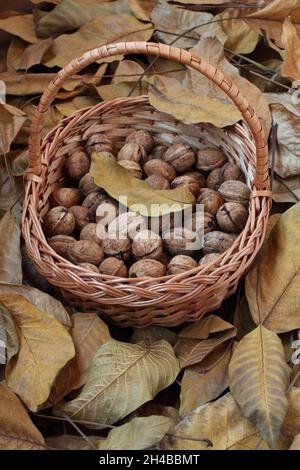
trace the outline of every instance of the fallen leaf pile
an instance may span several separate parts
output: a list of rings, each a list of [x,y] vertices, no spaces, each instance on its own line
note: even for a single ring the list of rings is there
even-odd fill
[[[110,0],[30,0],[21,9],[20,2],[2,2],[0,9],[0,364],[0,449],[29,450],[58,449],[81,450],[130,450],[147,449],[186,450],[300,450],[300,201],[300,0],[278,0],[223,2],[216,0]],[[31,121],[43,90],[63,66],[89,49],[116,42],[149,40],[172,44],[190,50],[222,70],[237,86],[257,112],[270,141],[270,160],[274,205],[263,246],[237,292],[216,311],[207,314],[199,321],[171,329],[156,327],[132,330],[105,323],[98,313],[68,306],[57,290],[38,273],[26,254],[20,231],[20,215],[24,193],[23,178],[28,162],[27,148]],[[208,122],[219,128],[240,122],[241,115],[227,96],[203,76],[181,64],[160,58],[120,55],[91,65],[66,82],[45,116],[44,136],[65,117],[82,108],[120,97],[148,94],[151,105],[187,124]],[[113,160],[102,158],[103,168],[95,169],[94,179],[114,197],[118,177]],[[153,194],[141,182],[140,188],[129,194],[131,203],[153,200]],[[178,187],[175,200],[181,204],[190,203],[190,193]],[[159,198],[169,202],[169,191],[160,191]],[[122,194],[122,184],[130,188],[130,179],[120,183],[118,190]]]

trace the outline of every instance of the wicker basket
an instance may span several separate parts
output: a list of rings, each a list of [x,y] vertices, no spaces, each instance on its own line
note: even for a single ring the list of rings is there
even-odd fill
[[[195,321],[208,312],[218,308],[223,300],[235,291],[239,280],[255,257],[263,241],[271,204],[271,193],[269,188],[267,143],[261,124],[256,114],[234,84],[218,70],[202,59],[185,50],[157,43],[133,42],[104,46],[88,52],[65,67],[49,85],[41,98],[32,126],[29,149],[30,159],[27,177],[23,219],[23,234],[29,255],[40,273],[61,290],[65,296],[85,308],[99,311],[103,316],[120,325],[141,327],[149,325],[174,326],[186,322]],[[127,279],[94,273],[72,263],[61,257],[50,248],[43,232],[41,222],[49,207],[48,199],[57,182],[62,176],[62,168],[69,152],[79,146],[80,142],[95,132],[103,132],[110,136],[119,149],[128,134],[135,129],[146,129],[152,132],[157,143],[187,141],[197,149],[208,143],[219,146],[231,161],[237,162],[245,173],[248,186],[252,189],[247,223],[243,231],[229,250],[224,253],[214,262],[202,268],[195,268],[182,274],[157,278],[137,278]],[[217,129],[207,124],[185,125],[169,115],[161,113],[150,106],[147,97],[124,98],[102,103],[79,111],[59,123],[45,138],[41,145],[40,134],[44,120],[44,115],[64,82],[97,59],[128,53],[162,57],[180,62],[200,72],[226,92],[241,112],[246,122],[224,129]]]

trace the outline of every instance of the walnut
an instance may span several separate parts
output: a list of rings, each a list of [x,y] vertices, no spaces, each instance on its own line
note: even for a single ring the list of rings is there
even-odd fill
[[[161,277],[166,275],[166,266],[158,261],[151,259],[144,259],[138,261],[131,266],[129,270],[129,278],[133,278],[154,277],[155,278]]]
[[[236,239],[238,235],[226,233],[219,231],[213,231],[204,235],[203,246],[203,254],[218,253],[222,253],[228,249],[229,249]]]
[[[99,238],[97,234],[97,224],[95,223],[89,223],[83,227],[80,233],[80,240],[89,240],[93,241],[99,245],[100,246],[102,246],[103,240],[104,239]]]
[[[76,239],[71,236],[65,235],[55,235],[48,239],[48,243],[49,245],[56,253],[65,258],[67,258],[67,253],[69,245],[77,241],[76,240]]]
[[[197,204],[203,204],[204,206],[204,211],[210,213],[215,216],[217,212],[224,202],[225,202],[222,196],[217,192],[211,189],[207,188],[204,188],[200,190],[199,198],[198,196]]]
[[[110,138],[104,134],[102,133],[98,133],[91,135],[88,140],[86,145],[89,153],[90,154],[93,152],[99,153],[104,151],[109,153],[114,154],[115,149],[114,144]]]
[[[129,259],[129,258],[131,254],[131,243],[129,239],[127,238],[119,238],[113,237],[112,239],[109,233],[108,237],[103,240],[103,247],[104,253],[106,257],[110,257],[110,256],[125,260]]]
[[[146,157],[146,153],[142,146],[134,142],[128,142],[121,148],[118,154],[117,159],[119,162],[125,160],[132,161],[138,163],[141,159],[144,161]]]
[[[173,275],[182,273],[194,268],[197,267],[197,263],[192,257],[184,255],[177,255],[171,259],[167,269],[167,274],[169,275]]]
[[[196,198],[200,195],[199,194],[201,187],[198,181],[194,178],[191,176],[184,175],[176,177],[172,182],[171,185],[172,190],[173,189],[178,187],[185,186]]]
[[[233,180],[245,181],[245,177],[242,171],[239,166],[233,163],[228,162],[220,168],[216,168],[208,175],[207,182],[207,187],[216,190],[218,190],[220,186],[224,181]]]
[[[96,223],[100,222],[103,224],[108,226],[118,215],[119,213],[119,206],[118,202],[112,199],[107,199],[99,204],[96,211]]]
[[[93,241],[89,240],[79,240],[74,243],[69,245],[67,255],[69,260],[75,264],[84,263],[89,263],[94,265],[99,266],[103,259],[104,255],[102,248],[98,244]]]
[[[169,254],[174,256],[177,255],[187,255],[191,256],[201,249],[201,237],[195,232],[187,228],[175,227],[175,228],[164,234],[164,238],[163,242],[166,249]]]
[[[216,222],[215,218],[211,213],[207,212],[197,211],[199,212],[194,212],[192,215],[192,230],[196,232],[201,236],[203,233],[207,233],[216,229]]]
[[[216,168],[220,167],[226,163],[226,157],[220,149],[211,147],[210,148],[202,149],[198,151],[197,156],[196,168],[205,173],[209,172]]]
[[[75,218],[75,229],[80,230],[86,225],[90,222],[89,213],[89,212],[88,208],[82,206],[76,205],[71,207],[70,206],[70,210],[73,214]]]
[[[49,211],[45,216],[43,226],[45,232],[48,236],[57,235],[70,235],[73,231],[75,227],[75,220],[74,216],[70,210],[62,206],[56,206]]]
[[[169,189],[170,189],[170,185],[168,180],[163,176],[157,174],[153,174],[153,175],[147,177],[145,180],[150,187],[154,189],[164,190]],[[175,177],[175,179],[174,182],[176,179]]]
[[[108,257],[100,264],[99,268],[99,272],[102,274],[121,277],[127,277],[128,273],[128,271],[124,261],[115,257]]]
[[[128,237],[131,241],[135,236],[136,234],[142,230],[147,229],[148,225],[147,218],[132,211],[128,212],[124,212],[111,222],[108,227],[108,232],[110,237],[122,238],[126,238]]]
[[[160,236],[154,232],[147,230],[143,230],[137,233],[133,239],[132,248],[132,252],[134,256],[138,259],[144,258],[159,259],[163,253],[162,240]]]
[[[234,202],[227,202],[220,208],[216,216],[218,224],[221,229],[226,232],[230,232],[239,233],[244,227],[246,223],[248,216],[248,212],[246,208],[242,204]]]
[[[79,263],[79,267],[80,266],[86,269],[87,269],[96,273],[100,273],[99,272],[98,267],[90,263]]]
[[[201,188],[205,188],[206,186],[206,179],[204,175],[199,171],[198,170],[195,170],[184,173],[183,177],[184,176],[192,177],[193,179],[193,180],[198,182]]]
[[[139,179],[142,179],[143,175],[143,172],[141,167],[140,164],[134,161],[128,160],[120,160],[122,161],[118,161],[119,165],[121,166],[132,173],[133,175],[134,176]]]
[[[192,148],[188,144],[182,143],[177,143],[170,146],[166,152],[163,157],[164,161],[165,161],[173,166],[178,173],[183,173],[191,169],[195,163],[196,159],[196,156]]]
[[[82,176],[89,172],[90,166],[90,160],[86,153],[82,150],[78,150],[68,157],[66,164],[67,171],[69,176],[77,180],[80,180]]]
[[[128,135],[126,139],[126,143],[131,142],[133,142],[138,144],[143,148],[146,153],[150,152],[154,146],[154,142],[153,138],[149,132],[142,130],[137,130]]]
[[[79,188],[83,195],[86,196],[93,192],[101,192],[102,190],[95,184],[94,179],[89,173],[87,173],[81,178],[79,184]]]
[[[145,173],[149,176],[156,175],[160,175],[164,177],[170,182],[175,179],[176,175],[175,169],[169,164],[163,160],[156,159],[152,159],[145,163],[144,168]]]
[[[151,153],[149,154],[147,159],[149,160],[156,159],[163,159],[163,157],[167,149],[168,148],[162,145],[158,145],[153,148]]]
[[[95,220],[96,211],[100,203],[106,200],[107,196],[98,192],[92,192],[87,195],[84,200],[82,204],[82,206],[88,208],[90,220],[92,221]]]
[[[82,195],[79,189],[70,187],[61,187],[54,190],[50,197],[51,203],[54,206],[62,206],[68,208],[72,206],[81,204],[82,200]]]
[[[226,202],[238,202],[246,206],[248,205],[251,192],[249,188],[248,188],[246,184],[240,181],[233,180],[229,180],[224,182],[219,188],[219,192]]]
[[[204,267],[214,262],[218,259],[220,255],[217,253],[211,253],[202,257],[199,262],[198,266],[200,267]]]

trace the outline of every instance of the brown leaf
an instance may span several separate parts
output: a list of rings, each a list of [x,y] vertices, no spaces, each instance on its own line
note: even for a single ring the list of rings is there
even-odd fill
[[[84,450],[96,450],[92,448],[90,444],[82,437],[78,435],[61,434],[63,435],[59,435],[46,438],[46,443],[50,449],[61,450],[75,450],[79,451]],[[96,442],[100,442],[101,438],[100,436],[90,436],[86,436],[90,442],[96,446]]]
[[[282,64],[281,73],[283,77],[287,77],[292,80],[300,80],[300,56],[299,52],[300,46],[300,37],[295,26],[292,23],[290,17],[285,19],[283,24],[282,41],[283,46],[285,51],[285,56],[284,60]]]
[[[175,353],[179,359],[181,368],[184,368],[199,363],[215,349],[223,343],[234,337],[236,334],[236,328],[232,325],[219,317],[214,315],[210,315],[186,327],[179,332],[177,342],[175,346]]]
[[[113,100],[117,98],[124,97],[128,97],[128,96],[132,89],[133,85],[131,82],[123,82],[123,83],[103,85],[96,87],[98,93],[104,101],[108,101]],[[142,94],[147,94],[148,86],[146,81],[142,80],[141,84],[141,88],[137,87],[135,89],[131,96],[138,96]]]
[[[300,448],[300,434],[297,434],[294,439],[289,449],[290,450],[298,450],[299,452]]]
[[[114,84],[118,84],[124,82],[130,82],[138,80],[141,74],[143,74],[144,70],[142,66],[136,62],[132,60],[122,60],[124,61],[120,61],[115,71],[115,75],[112,80],[113,85]]]
[[[241,297],[243,298],[238,299],[235,310],[234,315],[234,319],[233,323],[237,330],[237,334],[236,338],[238,342],[247,334],[251,332],[252,330],[256,328],[256,325],[252,318],[246,296]]]
[[[219,14],[215,16],[215,20],[222,20],[220,26],[227,37],[225,44],[226,48],[231,50],[234,54],[247,54],[252,52],[256,47],[259,37],[258,33],[249,27],[249,26],[243,19],[239,19],[239,16],[247,16],[253,9],[243,9],[241,15],[241,10],[237,8],[229,8],[231,9],[226,9]]]
[[[23,125],[26,119],[24,112],[8,104],[2,103],[0,101],[0,154],[4,154],[9,153],[11,144],[19,132]]]
[[[36,105],[29,103],[23,107],[27,117],[26,121],[21,130],[17,136],[14,142],[21,145],[25,145],[28,143],[28,139],[31,132],[31,125],[32,119],[36,109]],[[44,125],[41,131],[42,138],[54,127],[58,124],[63,117],[63,115],[56,106],[51,106],[45,114],[45,120]]]
[[[154,341],[163,339],[169,343],[173,346],[175,345],[177,336],[176,333],[166,328],[158,327],[152,327],[140,328],[136,328],[131,338],[131,342],[136,343],[143,341],[148,341],[152,342]]]
[[[20,226],[12,213],[9,211],[0,219],[0,282],[14,283],[18,284],[22,284],[22,270],[20,246]]]
[[[0,450],[42,450],[47,449],[42,435],[34,425],[30,419],[26,410],[20,399],[2,382],[0,385]]]
[[[47,39],[43,40],[29,46],[25,49],[21,56],[16,59],[13,64],[15,70],[27,70],[34,65],[39,64],[47,50],[49,49],[53,41],[51,37]]]
[[[135,17],[143,21],[150,21],[151,19],[151,12],[155,6],[157,2],[157,0],[130,0],[130,8]]]
[[[72,321],[73,325],[71,330],[71,334],[75,348],[75,357],[62,369],[57,378],[52,389],[50,397],[50,401],[56,404],[71,391],[80,388],[86,381],[89,367],[92,359],[99,347],[111,338],[109,332],[108,328],[104,322],[94,313],[78,313],[72,315]]]
[[[19,351],[17,355],[10,359],[6,368],[6,378],[8,386],[19,395],[31,411],[36,411],[38,406],[42,404],[48,399],[52,385],[58,373],[62,368],[74,355],[74,346],[70,336],[65,328],[56,320],[54,316],[40,310],[23,297],[19,295],[11,295],[8,294],[0,296],[0,301],[12,315],[15,323],[19,344]]]
[[[30,43],[34,43],[39,42],[35,32],[34,22],[32,14],[27,14],[23,15],[10,16],[7,18],[0,19],[0,30],[6,31],[6,32],[19,37],[26,41]]]
[[[93,96],[78,96],[76,97],[58,104],[54,107],[64,116],[69,116],[80,109],[88,107],[93,106],[99,103],[99,99],[97,97]]]

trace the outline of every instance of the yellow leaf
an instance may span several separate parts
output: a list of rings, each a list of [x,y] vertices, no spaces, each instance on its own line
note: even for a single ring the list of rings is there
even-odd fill
[[[5,154],[9,152],[11,144],[12,143],[22,127],[26,119],[24,112],[8,104],[2,103],[0,101],[0,155]]]
[[[244,20],[239,18],[239,16],[248,16],[248,10],[243,9],[241,14],[241,10],[236,8],[236,9],[231,8],[225,10],[215,17],[216,22],[218,19],[222,20],[219,25],[227,36],[225,46],[236,54],[247,54],[252,52],[255,48],[257,44],[259,36],[258,33],[251,29]],[[250,12],[254,10],[249,9]]]
[[[166,417],[153,415],[155,416],[133,418],[131,421],[110,431],[106,439],[99,441],[97,446],[99,450],[140,450],[150,448],[153,446],[163,438],[170,428],[172,424],[172,420]]]
[[[45,450],[46,446],[42,435],[34,425],[30,419],[24,406],[17,396],[2,382],[0,385],[0,450]]]
[[[267,242],[263,247],[254,264],[246,277],[246,294],[252,316],[256,324],[260,324],[277,333],[280,333],[300,328],[299,304],[300,280],[300,254],[298,248],[300,241],[300,202],[292,207],[282,215],[272,231]]]
[[[300,80],[300,37],[295,27],[292,23],[290,18],[286,18],[283,25],[282,39],[282,43],[285,51],[285,56],[284,60],[282,64],[281,73],[283,77],[287,77],[292,80]]]
[[[258,326],[255,330],[243,337],[236,347],[229,365],[229,377],[230,387],[232,394],[246,416],[260,429],[262,436],[271,448],[275,448],[277,442],[281,431],[281,427],[287,411],[288,405],[286,396],[289,379],[289,372],[285,360],[284,351],[280,340],[276,334],[267,329],[262,326]]]
[[[25,15],[21,15],[11,16],[7,18],[0,19],[0,29],[6,32],[19,37],[24,40],[30,43],[34,43],[39,42],[35,32],[34,22],[32,14],[27,14]]]
[[[20,226],[12,213],[9,211],[0,219],[0,282],[4,282],[20,284],[22,283],[22,264],[20,248]]]
[[[75,356],[60,372],[53,386],[50,397],[51,403],[57,403],[66,395],[71,391],[80,388],[86,381],[89,367],[92,359],[99,347],[111,338],[109,332],[108,328],[104,322],[94,313],[78,313],[72,315],[72,321],[73,325],[70,332],[75,346]]]
[[[134,177],[130,172],[111,159],[105,152],[98,154],[92,154],[92,160],[90,172],[98,186],[104,189],[112,197],[117,200],[121,197],[127,196],[127,202],[122,198],[122,203],[129,207],[133,207],[133,205],[139,205],[139,212],[145,216],[153,216],[163,215],[185,209],[186,205],[194,203],[194,197],[186,188],[182,187],[170,190],[154,190],[144,181]]]
[[[26,299],[19,295],[13,295],[8,294],[0,296],[0,301],[11,314],[15,323],[19,344],[19,351],[17,355],[10,359],[6,368],[6,378],[8,386],[19,395],[29,408],[34,411],[48,399],[51,388],[58,373],[62,368],[74,355],[74,346],[72,340],[65,327],[58,322],[55,317],[38,309]]]
[[[60,408],[72,418],[88,421],[98,422],[104,424],[113,424],[129,414],[144,403],[152,399],[163,389],[173,383],[179,371],[178,362],[171,347],[167,342],[162,340],[151,343],[147,342],[136,344],[125,343],[112,340],[100,347],[93,359],[90,367],[87,381],[78,397],[62,406]]]

